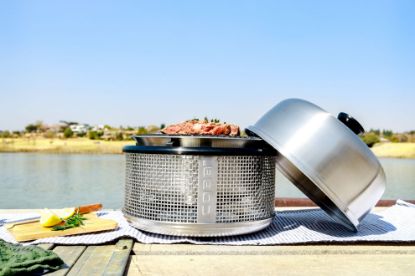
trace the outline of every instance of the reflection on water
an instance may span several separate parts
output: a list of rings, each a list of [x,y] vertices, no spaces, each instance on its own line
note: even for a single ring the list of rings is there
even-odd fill
[[[46,207],[55,208],[80,204],[100,202],[107,208],[121,208],[123,203],[124,175],[124,157],[120,155],[74,155],[27,153],[2,153],[0,157],[0,208],[41,208]],[[393,199],[415,199],[415,159],[380,159],[386,173],[388,183],[384,198]],[[276,194],[280,197],[305,197],[300,191],[279,173],[277,173],[277,188]]]
[[[33,208],[73,206],[80,204],[102,202],[106,208],[120,208],[122,204],[124,179],[124,159],[122,155],[73,155],[17,153],[0,154],[0,208]]]

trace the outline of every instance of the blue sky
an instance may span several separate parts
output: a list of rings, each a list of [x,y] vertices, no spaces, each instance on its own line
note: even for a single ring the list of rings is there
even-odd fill
[[[252,124],[273,105],[286,98],[304,98],[317,104],[334,114],[344,110],[357,118],[367,128],[380,128],[401,131],[415,129],[415,1],[380,1],[38,1],[0,1],[0,129],[23,129],[26,124],[39,120],[49,123],[68,120],[97,124],[126,125],[134,126],[176,122],[195,117],[215,117],[244,126]]]

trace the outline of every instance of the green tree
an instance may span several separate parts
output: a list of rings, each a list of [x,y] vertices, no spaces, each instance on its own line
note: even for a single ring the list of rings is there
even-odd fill
[[[391,138],[394,134],[392,130],[384,130],[383,129],[382,134],[385,138]]]
[[[73,136],[74,133],[73,132],[71,129],[72,128],[67,127],[64,131],[64,136],[65,138],[69,138]]]
[[[3,138],[7,138],[11,137],[11,135],[10,131],[6,130],[7,131],[0,131],[0,137]]]
[[[38,129],[36,125],[34,124],[30,124],[25,127],[26,132],[30,133],[37,132]]]
[[[18,137],[20,137],[22,134],[22,132],[18,131],[13,131],[13,136]]]
[[[40,131],[44,130],[44,126],[42,121],[37,121],[34,123],[30,124],[25,127],[26,132],[30,133],[37,132],[42,132]]]

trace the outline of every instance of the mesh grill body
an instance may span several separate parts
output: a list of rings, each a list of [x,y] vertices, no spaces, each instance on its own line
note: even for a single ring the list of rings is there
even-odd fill
[[[197,212],[200,205],[198,201],[199,182],[199,169],[201,156],[195,155],[126,153],[126,178],[124,208],[124,213],[132,217],[159,222],[187,224],[198,224]],[[234,223],[258,221],[271,218],[274,210],[275,180],[275,156],[216,156],[217,164],[216,223]]]

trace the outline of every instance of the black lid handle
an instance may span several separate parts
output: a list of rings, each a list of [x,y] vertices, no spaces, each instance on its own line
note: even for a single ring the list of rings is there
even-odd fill
[[[342,112],[340,112],[337,117],[338,121],[339,120],[355,133],[357,135],[362,134],[365,132],[363,127],[362,126],[357,120],[350,116],[346,113]]]

